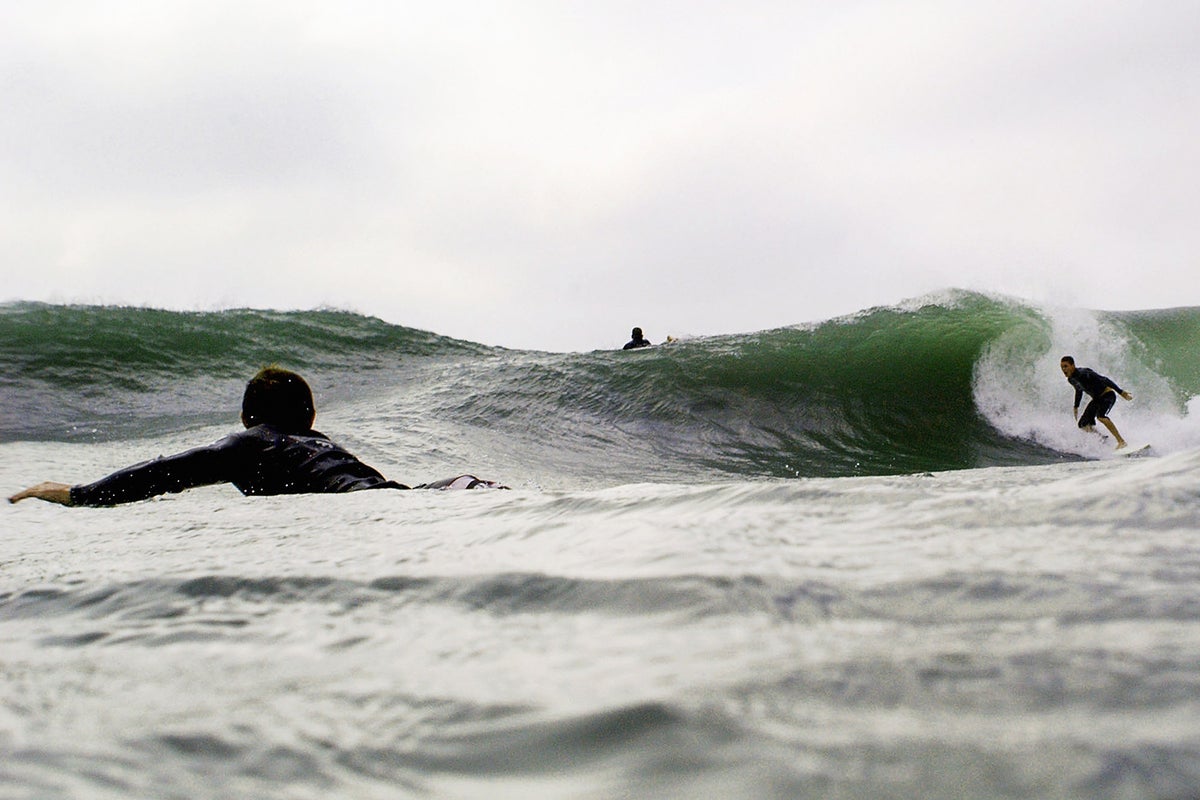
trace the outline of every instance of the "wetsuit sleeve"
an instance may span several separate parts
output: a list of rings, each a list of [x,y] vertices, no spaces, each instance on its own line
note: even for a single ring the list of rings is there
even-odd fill
[[[1074,400],[1074,408],[1078,409],[1080,407],[1081,401],[1084,391],[1081,383],[1074,379],[1070,379],[1069,382],[1075,391]]]
[[[71,505],[106,506],[139,501],[162,494],[180,492],[186,489],[230,480],[234,474],[240,439],[232,435],[212,445],[193,449],[176,455],[162,457],[125,468],[95,482],[71,487]]]

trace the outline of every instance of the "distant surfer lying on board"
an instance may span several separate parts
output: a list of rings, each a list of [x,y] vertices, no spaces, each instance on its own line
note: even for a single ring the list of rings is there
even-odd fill
[[[631,340],[623,346],[623,350],[637,349],[650,346],[653,344],[644,337],[641,327],[633,327],[631,334]]]
[[[1133,399],[1132,395],[1122,389],[1111,379],[1085,367],[1076,367],[1073,356],[1062,356],[1060,366],[1069,383],[1075,390],[1073,413],[1077,420],[1079,428],[1089,432],[1095,432],[1095,424],[1097,420],[1109,430],[1117,441],[1117,451],[1128,446],[1107,414],[1115,404],[1118,395],[1128,401]],[[1092,398],[1081,416],[1078,414],[1082,396],[1085,392]]]
[[[30,497],[70,506],[111,506],[205,485],[230,482],[246,495],[266,495],[312,493],[337,493],[379,488],[406,489],[410,487],[387,479],[312,427],[316,412],[311,389],[299,374],[276,367],[263,368],[246,385],[240,418],[246,429],[230,435],[213,444],[128,467],[95,482],[73,486],[54,482],[41,483],[9,497],[11,504]],[[412,488],[507,488],[464,475]]]

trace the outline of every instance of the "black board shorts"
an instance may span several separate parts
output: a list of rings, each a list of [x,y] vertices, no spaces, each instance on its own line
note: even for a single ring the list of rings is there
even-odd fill
[[[1089,402],[1078,422],[1078,427],[1083,428],[1094,426],[1098,418],[1107,418],[1109,412],[1113,407],[1117,398],[1116,392],[1110,390],[1103,393]]]

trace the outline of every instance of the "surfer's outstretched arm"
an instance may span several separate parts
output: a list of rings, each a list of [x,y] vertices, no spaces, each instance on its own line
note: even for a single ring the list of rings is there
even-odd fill
[[[71,505],[70,485],[61,483],[48,481],[35,485],[13,495],[8,498],[9,503],[16,503],[24,499],[34,498],[63,505]]]

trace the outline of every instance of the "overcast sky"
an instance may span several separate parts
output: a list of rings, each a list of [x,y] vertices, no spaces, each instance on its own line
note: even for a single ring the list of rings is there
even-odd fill
[[[1060,305],[1112,309],[1200,305],[1200,7],[1194,1],[1018,0],[633,1],[239,2],[0,0],[0,300],[123,303],[182,309],[340,307],[456,337],[512,347],[575,351],[620,346],[636,324],[651,337],[745,332],[823,319],[949,287],[977,289]]]

